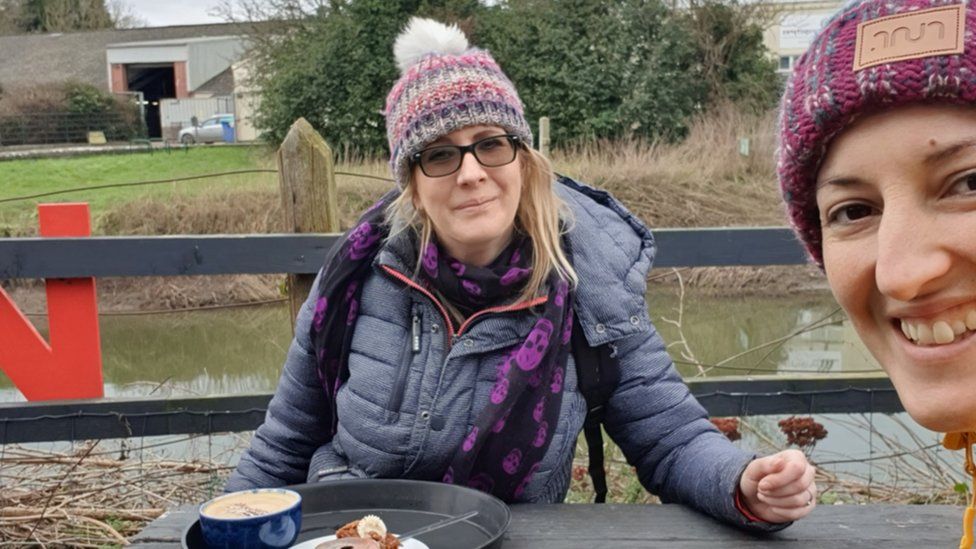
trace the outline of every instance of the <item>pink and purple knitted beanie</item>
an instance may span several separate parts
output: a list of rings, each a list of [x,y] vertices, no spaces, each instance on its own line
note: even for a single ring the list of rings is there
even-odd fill
[[[412,18],[394,44],[394,53],[402,75],[387,95],[385,114],[392,174],[400,188],[405,187],[409,179],[408,163],[411,156],[435,140],[458,129],[473,125],[495,125],[519,137],[527,144],[532,144],[532,134],[524,115],[524,108],[513,85],[487,51],[468,47],[467,37],[455,26],[450,26],[428,19]]]
[[[779,121],[778,177],[792,226],[805,245],[812,260],[823,267],[821,228],[815,194],[816,176],[831,140],[860,115],[912,103],[976,104],[976,9],[968,1],[950,0],[862,0],[848,3],[829,20],[797,62],[782,99]]]

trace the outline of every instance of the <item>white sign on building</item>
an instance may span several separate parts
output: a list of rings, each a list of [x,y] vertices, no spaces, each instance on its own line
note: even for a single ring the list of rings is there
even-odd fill
[[[783,16],[779,26],[779,50],[802,50],[807,48],[818,31],[832,14],[828,13],[791,13]]]

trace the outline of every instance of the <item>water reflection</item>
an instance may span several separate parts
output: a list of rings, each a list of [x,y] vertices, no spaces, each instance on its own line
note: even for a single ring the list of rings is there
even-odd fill
[[[787,374],[814,374],[875,372],[879,369],[846,321],[846,317],[829,294],[768,298],[759,296],[729,297],[689,293],[681,300],[677,292],[669,289],[655,289],[648,296],[655,325],[669,346],[669,350],[684,377],[704,375]],[[690,360],[682,340],[698,363]],[[680,329],[676,324],[680,316]]]
[[[107,397],[174,396],[260,393],[274,391],[292,334],[287,305],[147,316],[102,317],[101,327]],[[876,366],[829,294],[785,298],[729,297],[687,293],[682,304],[674,290],[657,288],[648,296],[654,321],[685,377],[699,375],[699,367],[682,359],[681,335],[708,375],[740,375],[748,373],[823,374],[878,371]],[[920,448],[935,445],[936,435],[918,426],[904,414],[889,416],[836,415],[814,416],[825,424],[830,434],[812,451],[811,458],[826,465],[829,470],[879,482],[909,483],[908,489],[931,490],[933,486],[918,487],[919,478],[898,480],[898,471],[931,469],[932,459],[944,465],[937,476],[942,484],[959,479],[958,456],[936,448],[916,454]],[[786,444],[775,423],[780,417],[755,417],[747,419],[763,436],[748,431],[740,445],[762,451],[768,443]],[[204,438],[207,452],[224,452],[234,462],[249,433]],[[24,401],[7,378],[0,372],[0,401]],[[170,436],[175,442],[166,450],[169,456],[193,455],[192,444]],[[907,463],[885,459],[885,454],[900,455],[907,451]],[[47,331],[44,319],[33,319],[44,336]],[[680,304],[681,330],[670,321],[678,320]],[[71,443],[50,443],[51,447],[62,447]]]
[[[141,316],[105,316],[100,319],[103,359],[103,374],[107,396],[140,396],[150,394],[166,396],[178,388],[177,394],[236,394],[272,391],[275,386],[292,336],[288,306],[275,306]],[[0,372],[0,401],[18,401],[23,399],[7,377]],[[33,318],[38,329],[46,338],[47,328],[45,319]]]
[[[273,391],[292,336],[288,307],[283,305],[143,316],[103,316],[101,322],[106,396],[126,396],[186,394],[236,394]],[[681,303],[675,290],[655,289],[648,296],[652,316],[683,376],[701,375],[698,366],[682,357],[683,346],[677,344],[683,334],[692,355],[702,364],[706,376],[769,373],[796,374],[874,371],[878,369],[849,326],[839,324],[844,317],[829,294],[795,297],[720,297],[698,293],[686,293],[681,314],[681,330],[673,324],[679,317]],[[23,401],[6,376],[0,373],[0,401]],[[34,318],[39,331],[46,336],[46,319]]]

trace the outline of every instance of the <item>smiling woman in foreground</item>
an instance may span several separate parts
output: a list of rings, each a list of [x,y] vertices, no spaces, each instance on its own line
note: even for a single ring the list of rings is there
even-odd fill
[[[784,96],[780,121],[779,179],[793,225],[814,260],[825,270],[832,289],[862,340],[890,377],[907,411],[924,427],[947,433],[946,447],[967,450],[967,470],[975,473],[969,448],[976,439],[976,294],[976,14],[971,4],[930,0],[888,1],[851,2],[827,24],[797,64]],[[972,544],[972,505],[967,512],[965,546]]]
[[[677,373],[647,315],[646,277],[655,249],[649,229],[608,194],[553,173],[547,160],[531,148],[532,138],[517,92],[487,51],[471,48],[461,31],[433,21],[413,19],[394,47],[402,75],[389,93],[385,112],[395,189],[369,210],[330,253],[297,323],[295,339],[267,416],[228,484],[228,490],[347,478],[405,478],[437,481],[476,488],[509,502],[561,503],[568,491],[574,454],[587,409],[577,383],[577,368],[571,342],[577,329],[591,346],[611,346],[621,374],[606,407],[605,428],[635,467],[643,485],[666,501],[682,502],[737,526],[774,530],[810,512],[815,500],[814,470],[798,450],[761,458],[737,448],[714,428]]]

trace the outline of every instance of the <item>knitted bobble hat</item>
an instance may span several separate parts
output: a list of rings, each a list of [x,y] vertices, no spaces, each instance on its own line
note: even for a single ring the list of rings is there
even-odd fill
[[[831,141],[860,115],[914,103],[975,104],[976,90],[976,11],[968,1],[950,0],[865,0],[849,2],[828,21],[798,61],[786,87],[779,116],[777,166],[779,182],[793,228],[806,247],[811,259],[823,269],[821,224],[815,194],[817,172]]]
[[[532,134],[524,115],[524,108],[513,85],[487,51],[469,47],[467,37],[454,25],[448,26],[437,21],[414,17],[395,41],[394,53],[401,75],[387,96],[385,112],[392,174],[398,186],[404,189],[409,179],[409,161],[412,156],[437,139],[456,130],[473,125],[491,125],[500,127],[531,145]]]

